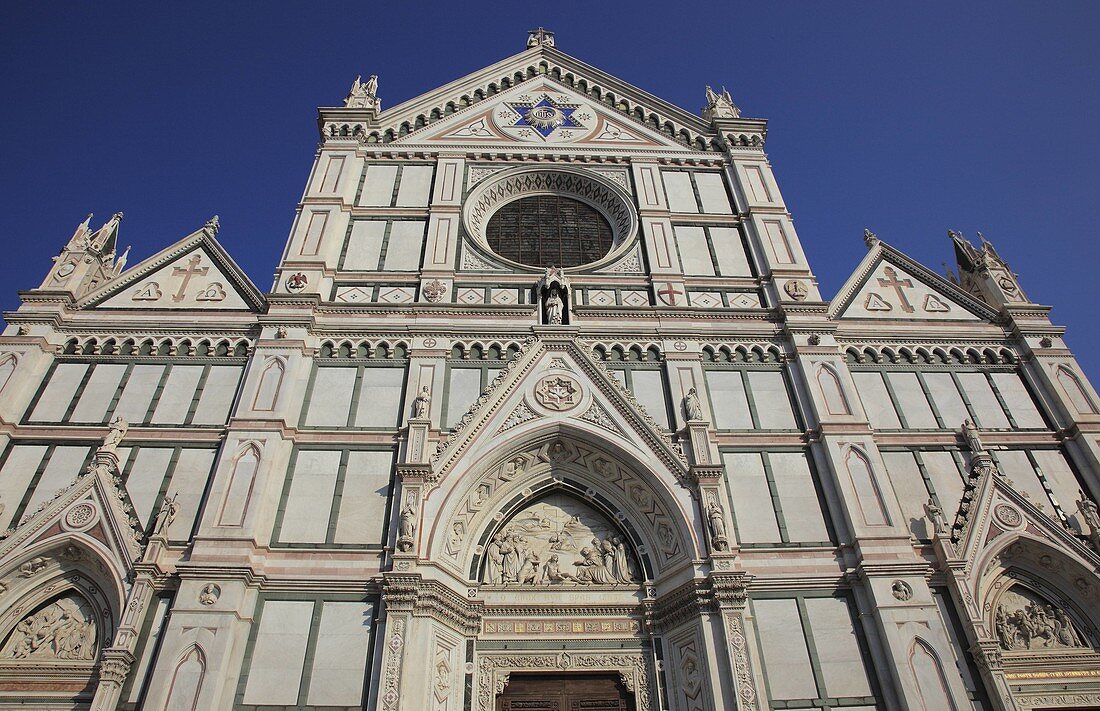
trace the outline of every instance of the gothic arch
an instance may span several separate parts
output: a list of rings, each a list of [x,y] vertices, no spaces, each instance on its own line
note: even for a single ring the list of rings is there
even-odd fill
[[[168,687],[168,693],[162,708],[166,711],[195,711],[198,707],[198,702],[207,667],[206,656],[200,646],[196,643],[186,648],[179,656],[173,671],[171,681]]]
[[[1090,415],[1097,414],[1097,408],[1087,390],[1076,373],[1065,365],[1059,365],[1056,369],[1056,379],[1070,401],[1074,409],[1081,415]]]
[[[248,514],[251,500],[262,459],[262,449],[254,440],[242,444],[233,459],[232,471],[219,514],[218,525],[225,526],[242,526]]]
[[[284,359],[277,357],[271,357],[265,362],[256,391],[252,409],[258,411],[273,411],[278,401],[286,370]]]
[[[2,394],[18,364],[17,355],[8,353],[0,358],[0,394]]]
[[[851,409],[837,372],[831,365],[823,364],[817,367],[817,379],[828,413],[834,415],[851,415]]]
[[[469,575],[482,547],[507,511],[512,511],[520,500],[531,500],[554,489],[574,492],[614,517],[624,532],[629,532],[640,558],[646,556],[645,573],[655,577],[683,562],[703,556],[705,549],[693,504],[687,491],[674,492],[671,473],[659,474],[652,465],[605,436],[596,435],[568,422],[556,421],[502,441],[486,453],[466,453],[437,490],[430,493],[424,501],[423,520],[433,522],[426,532],[423,556],[442,561],[464,576]]]
[[[953,701],[948,682],[938,655],[933,647],[922,638],[916,637],[910,647],[908,658],[908,664],[922,704],[927,711],[956,711],[957,707]]]

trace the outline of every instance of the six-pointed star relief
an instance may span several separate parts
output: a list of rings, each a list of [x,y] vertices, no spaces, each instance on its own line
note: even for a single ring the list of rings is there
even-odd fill
[[[537,103],[506,103],[519,117],[512,127],[530,127],[546,140],[557,128],[585,128],[572,115],[580,106],[558,103],[544,93]]]

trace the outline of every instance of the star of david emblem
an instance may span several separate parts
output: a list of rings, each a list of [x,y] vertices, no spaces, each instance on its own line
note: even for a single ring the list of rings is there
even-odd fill
[[[561,411],[570,409],[578,404],[580,397],[579,386],[572,379],[562,376],[550,376],[542,379],[535,388],[535,396],[540,405],[552,410]]]
[[[513,127],[523,127],[532,129],[545,139],[549,137],[557,128],[585,128],[572,114],[580,107],[559,102],[544,94],[536,103],[525,102],[505,104],[520,116]]]

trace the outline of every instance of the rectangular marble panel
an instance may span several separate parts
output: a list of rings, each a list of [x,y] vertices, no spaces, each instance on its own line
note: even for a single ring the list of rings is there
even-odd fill
[[[344,156],[334,156],[329,158],[322,181],[320,192],[326,194],[332,194],[336,192],[342,174],[346,159]]]
[[[992,380],[1016,423],[1017,427],[1024,428],[1045,428],[1046,424],[1029,393],[1024,382],[1018,373],[1000,372],[991,374]]]
[[[805,604],[810,627],[819,656],[818,661],[828,697],[867,696],[871,694],[870,686],[855,630],[856,624],[845,601],[837,598],[806,598]]]
[[[84,471],[84,465],[89,452],[89,447],[71,446],[59,446],[54,449],[31,498],[27,504],[26,513],[34,512],[42,502],[52,499],[59,489],[65,488],[80,474]],[[18,502],[12,502],[13,507]]]
[[[1024,450],[999,450],[991,453],[999,469],[1006,478],[1011,479],[1015,488],[1026,495],[1034,503],[1040,503],[1044,505],[1044,509],[1049,512],[1051,505],[1033,464]]]
[[[691,275],[714,276],[714,268],[707,242],[706,236],[702,227],[692,226],[675,226],[674,232],[680,255],[684,274]]]
[[[943,506],[947,516],[952,516],[961,498],[963,490],[963,474],[959,469],[958,465],[951,453],[947,452],[922,452],[921,456],[930,480]]]
[[[634,370],[631,375],[633,393],[636,399],[653,419],[664,428],[668,429],[668,412],[664,381],[661,372],[656,370]]]
[[[894,408],[881,373],[877,372],[853,372],[852,376],[862,404],[871,425],[874,429],[900,429],[900,421]]]
[[[725,276],[751,277],[752,273],[739,229],[730,227],[709,227],[712,244],[721,274]]]
[[[307,701],[311,705],[346,706],[360,706],[365,678],[367,653],[371,634],[373,607],[370,603],[358,602],[324,602],[322,609]]]
[[[920,539],[929,539],[933,530],[925,517],[924,505],[930,497],[929,493],[912,452],[885,451],[881,453],[891,482],[896,493],[905,519],[905,524],[913,535]],[[952,502],[940,500],[946,509]]]
[[[911,372],[887,372],[886,378],[893,389],[909,429],[937,429],[938,425],[927,399],[916,374]]]
[[[147,412],[164,370],[165,365],[151,365],[141,364],[133,367],[121,396],[114,410],[114,416],[120,416],[124,418],[132,425],[145,422]]]
[[[446,426],[450,427],[457,423],[480,394],[481,390],[481,370],[476,368],[451,368],[449,372],[449,381],[447,395],[447,411],[445,420]]]
[[[757,165],[744,165],[744,172],[746,181],[751,197],[755,203],[763,204],[767,205],[775,202],[763,173],[762,167]]]
[[[237,366],[211,366],[205,382],[191,424],[224,424],[228,418],[229,411],[236,394],[243,367]]]
[[[386,229],[387,221],[383,220],[355,220],[352,224],[352,229],[347,244],[343,265],[343,269],[348,270],[374,271],[379,269],[379,263],[383,241]]]
[[[326,540],[333,498],[341,456],[340,451],[299,450],[291,475],[291,485],[284,508],[279,540],[285,543],[322,543]]]
[[[243,700],[245,704],[282,704],[293,705],[297,703],[314,603],[307,601],[277,601],[269,600],[264,602],[262,615],[252,654]]]
[[[1088,527],[1083,525],[1075,503],[1078,499],[1081,486],[1062,452],[1057,450],[1034,450],[1032,454],[1051,487],[1054,496],[1069,520],[1070,524],[1079,532],[1088,533]]]
[[[796,601],[792,599],[759,599],[752,602],[771,698],[775,700],[812,699],[818,696],[807,646]]]
[[[689,173],[682,171],[661,171],[668,200],[670,212],[679,213],[698,213],[699,211]]]
[[[102,363],[96,365],[86,384],[78,402],[70,418],[70,422],[93,423],[103,423],[106,419],[107,410],[111,404],[122,378],[127,370],[127,365]]]
[[[770,253],[776,264],[793,264],[795,260],[786,229],[781,221],[774,220],[765,220],[762,224],[767,243],[770,248]]]
[[[709,214],[732,214],[732,210],[722,174],[713,172],[696,172],[695,177],[700,200],[702,204],[702,212]]]
[[[964,421],[969,418],[969,414],[950,373],[936,372],[925,372],[923,376],[933,401],[947,429],[958,429]]]
[[[63,419],[84,376],[89,366],[83,363],[62,363],[57,365],[50,377],[49,381],[38,400],[30,418],[31,421],[46,422],[59,422]]]
[[[356,376],[356,368],[322,367],[317,370],[310,397],[305,423],[310,426],[339,427],[347,425]]]
[[[421,220],[401,220],[393,222],[390,229],[390,234],[386,249],[383,269],[389,271],[419,271],[424,244],[426,222]]]
[[[0,513],[0,530],[6,530],[13,522],[12,518],[15,514],[18,506],[39,466],[47,450],[45,445],[12,445],[0,473],[0,502],[5,506]]]
[[[204,366],[190,366],[174,365],[168,376],[151,420],[155,424],[182,424],[190,409],[199,382],[204,370]]]
[[[705,375],[715,426],[719,429],[731,429],[748,430],[754,427],[752,418],[746,395],[742,372],[730,370],[706,370]]]
[[[722,458],[725,466],[734,508],[734,515],[738,539],[742,543],[778,543],[781,539],[778,524],[761,456],[757,453],[723,453]]]
[[[184,448],[180,452],[172,472],[167,492],[176,497],[176,502],[179,506],[179,510],[168,530],[170,540],[189,540],[199,508],[206,484],[210,476],[215,456],[217,450],[205,448]]]
[[[301,249],[300,254],[306,256],[312,256],[318,254],[321,240],[323,236],[329,213],[324,211],[303,214],[306,226]]]
[[[394,184],[397,176],[398,166],[394,165],[375,165],[368,166],[364,183],[358,205],[363,206],[390,206],[393,199]]]
[[[387,514],[393,467],[393,453],[389,451],[351,451],[349,455],[343,487],[334,540],[337,543],[360,544],[379,544],[383,542],[384,528]]]
[[[149,525],[154,505],[159,495],[175,449],[171,447],[142,447],[137,453],[125,485],[134,507],[136,515],[144,527]]]
[[[958,373],[959,381],[969,400],[976,417],[978,426],[984,428],[1010,428],[1009,422],[1000,404],[992,390],[985,373]]]
[[[133,666],[130,677],[133,681],[127,700],[137,708],[137,704],[142,695],[144,682],[156,653],[171,599],[164,597],[154,597],[152,604],[153,609],[151,613],[153,620],[148,636],[142,640],[138,658]]]
[[[355,420],[355,427],[379,427],[394,428],[399,424],[401,401],[403,391],[404,367],[368,367],[363,370]]]
[[[760,428],[765,429],[795,429],[797,426],[793,411],[793,407],[786,389],[782,373],[778,371],[745,371],[757,414]]]
[[[396,203],[397,206],[420,207],[427,206],[431,189],[434,167],[428,166],[406,165],[402,170]]]
[[[823,512],[805,454],[801,452],[771,452],[768,456],[789,539],[793,542],[823,542],[829,540],[828,530],[825,524]]]

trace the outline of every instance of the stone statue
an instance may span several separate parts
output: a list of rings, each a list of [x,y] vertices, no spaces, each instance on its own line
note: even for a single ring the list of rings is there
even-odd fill
[[[429,386],[425,384],[414,400],[413,407],[413,419],[423,420],[430,418],[430,406],[431,400]]]
[[[556,289],[551,289],[545,303],[546,321],[547,325],[561,325],[563,321],[564,304]]]
[[[153,529],[153,535],[167,536],[168,529],[174,520],[179,510],[179,506],[177,502],[178,492],[171,496],[166,496],[156,516]]]
[[[99,449],[103,450],[114,451],[124,438],[128,430],[128,424],[126,420],[120,416],[116,416],[111,422],[109,426],[109,431],[103,442],[103,444]]]
[[[219,599],[221,590],[219,586],[213,583],[207,583],[200,591],[198,599],[201,604],[209,606],[215,604]]]
[[[932,524],[935,533],[940,534],[944,533],[946,524],[944,518],[942,509],[930,497],[924,505],[924,509],[927,517]]]
[[[728,542],[726,536],[726,527],[722,507],[715,499],[711,498],[708,506],[707,515],[713,548],[718,551],[724,551],[728,549]]]
[[[1100,507],[1094,502],[1086,496],[1083,490],[1079,490],[1078,509],[1084,522],[1088,527],[1087,535],[1094,548],[1100,551]]]
[[[417,503],[415,496],[410,496],[407,502],[400,512],[399,517],[399,531],[398,547],[403,552],[407,552],[411,550],[413,546],[413,537],[416,531]]]
[[[978,433],[978,429],[973,421],[968,418],[962,423],[962,433],[973,455],[981,455],[987,453]]]
[[[708,107],[712,107],[719,101],[719,97],[714,91],[711,86],[707,85],[705,89],[706,96]]]
[[[684,399],[684,407],[686,416],[689,421],[696,420],[696,421],[704,419],[703,413],[699,397],[697,393],[696,388],[692,387],[688,391]]]

